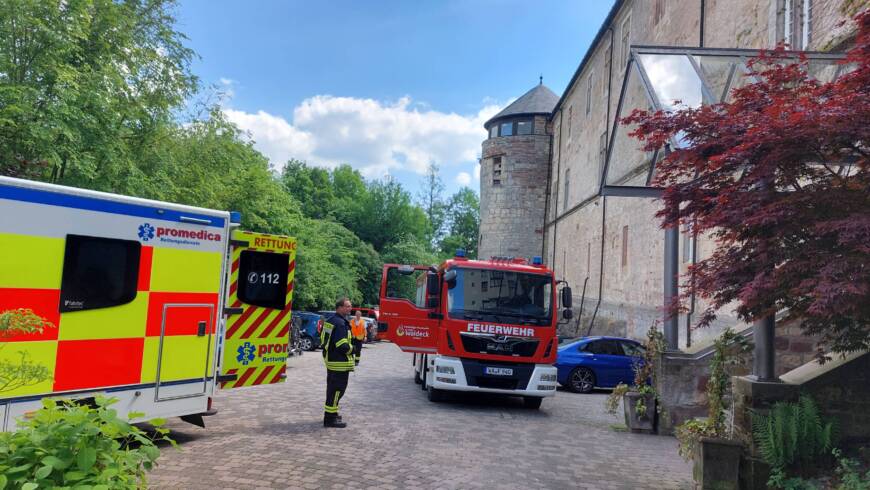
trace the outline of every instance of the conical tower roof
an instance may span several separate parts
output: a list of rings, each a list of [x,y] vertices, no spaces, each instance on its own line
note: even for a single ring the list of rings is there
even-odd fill
[[[485,123],[485,127],[489,127],[492,122],[502,118],[521,115],[550,114],[555,107],[559,100],[559,97],[547,87],[540,83],[512,103]]]

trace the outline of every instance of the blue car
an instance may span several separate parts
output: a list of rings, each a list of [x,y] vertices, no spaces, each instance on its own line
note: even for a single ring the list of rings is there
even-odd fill
[[[570,340],[559,347],[556,364],[558,382],[571,391],[581,393],[589,393],[595,388],[612,388],[621,383],[632,384],[634,377],[634,367],[643,360],[644,348],[639,342],[625,338],[597,336],[599,337],[586,337]]]
[[[323,319],[322,315],[315,313],[297,311],[293,311],[291,316],[301,322],[299,331],[301,335],[299,342],[299,347],[304,350],[308,351],[312,351],[319,347],[320,342],[319,331],[322,326]]]

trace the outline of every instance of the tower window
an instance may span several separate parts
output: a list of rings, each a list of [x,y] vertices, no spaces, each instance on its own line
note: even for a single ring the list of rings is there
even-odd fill
[[[493,170],[492,181],[493,185],[501,185],[502,172],[503,168],[502,167],[502,157],[498,156],[499,157],[493,157],[492,161],[493,163]]]
[[[490,129],[489,133],[489,137],[492,138],[497,137],[498,135],[498,125],[493,125]]]
[[[517,121],[517,135],[527,135],[532,134],[532,129],[533,125],[532,121]]]
[[[508,122],[506,123],[502,123],[500,127],[500,134],[503,138],[505,136],[509,136],[513,135],[513,124],[512,122]]]

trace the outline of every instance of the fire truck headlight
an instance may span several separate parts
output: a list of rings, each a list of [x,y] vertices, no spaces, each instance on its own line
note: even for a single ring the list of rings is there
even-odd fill
[[[436,366],[436,372],[446,374],[455,375],[455,371],[453,367],[451,366],[442,366],[438,365],[440,366]]]
[[[436,376],[436,380],[440,382],[451,384],[456,384],[456,380],[451,378],[437,377]]]
[[[542,374],[540,378],[541,382],[556,382],[557,380],[557,375],[555,374]]]

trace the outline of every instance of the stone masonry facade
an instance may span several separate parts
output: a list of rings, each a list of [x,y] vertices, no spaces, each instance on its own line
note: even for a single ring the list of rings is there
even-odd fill
[[[641,339],[662,317],[664,256],[664,234],[655,215],[660,203],[653,199],[598,196],[602,172],[624,76],[632,45],[758,49],[775,47],[789,33],[792,46],[809,50],[841,50],[850,37],[850,27],[841,23],[856,14],[855,0],[692,0],[618,0],[545,125],[536,123],[534,136],[489,139],[482,144],[480,255],[543,255],[545,263],[574,288],[576,314],[582,302],[582,313],[561,328],[565,334],[614,334]],[[726,307],[713,329],[689,330],[693,318],[680,317],[680,348],[704,346],[726,326],[744,327]],[[493,187],[492,158],[498,154],[523,156],[507,160],[508,181]],[[685,273],[693,258],[691,236],[680,233],[680,273]],[[696,260],[701,260],[713,251],[714,242],[698,236]],[[636,184],[637,177],[625,175],[621,182]],[[694,310],[699,313],[706,305],[699,299]],[[703,44],[701,38],[701,8],[704,12]]]

